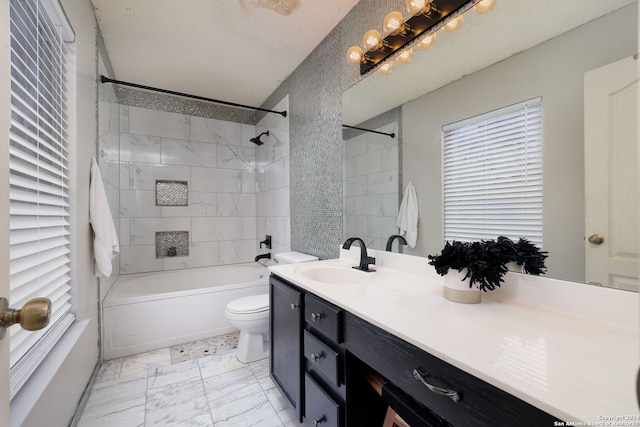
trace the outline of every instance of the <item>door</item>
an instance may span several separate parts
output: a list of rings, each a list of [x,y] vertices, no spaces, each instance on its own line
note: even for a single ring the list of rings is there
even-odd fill
[[[638,109],[637,60],[630,57],[585,73],[585,228],[586,282],[625,290],[639,290],[638,269],[638,147],[637,139]]]

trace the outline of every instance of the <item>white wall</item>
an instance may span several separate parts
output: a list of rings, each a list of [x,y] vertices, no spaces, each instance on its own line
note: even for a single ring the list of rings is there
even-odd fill
[[[74,295],[74,304],[78,321],[71,328],[42,366],[36,372],[14,399],[11,406],[11,425],[38,426],[68,426],[98,361],[98,284],[93,272],[91,243],[92,239],[88,217],[89,195],[89,175],[90,157],[95,154],[97,130],[96,21],[90,1],[62,0],[62,5],[76,33],[76,86],[75,125],[71,131],[71,160],[72,210],[72,260]]]
[[[409,249],[407,253],[420,256],[437,253],[442,248],[441,131],[443,125],[542,95],[544,124],[544,189],[543,211],[544,219],[544,249],[549,252],[547,276],[578,282],[584,281],[583,86],[583,72],[637,53],[637,15],[634,4],[466,77],[403,105],[403,182],[412,181],[416,188],[420,212],[418,241],[415,249]]]

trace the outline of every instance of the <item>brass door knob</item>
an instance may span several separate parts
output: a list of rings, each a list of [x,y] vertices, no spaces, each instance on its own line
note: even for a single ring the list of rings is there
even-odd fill
[[[22,328],[26,330],[33,331],[45,328],[49,324],[51,311],[51,301],[46,298],[35,298],[25,303],[22,309],[12,309],[8,307],[8,300],[5,298],[0,298],[0,339],[3,337],[8,327],[14,324],[19,323]]]
[[[594,234],[590,236],[589,235],[588,241],[593,244],[598,245],[602,244],[603,243],[605,239],[603,235],[599,234]]]

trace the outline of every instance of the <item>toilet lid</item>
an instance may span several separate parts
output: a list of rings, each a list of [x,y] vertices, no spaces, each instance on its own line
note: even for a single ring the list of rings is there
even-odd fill
[[[261,312],[269,310],[269,293],[244,297],[236,299],[232,301],[227,304],[227,310],[234,313],[254,313]]]

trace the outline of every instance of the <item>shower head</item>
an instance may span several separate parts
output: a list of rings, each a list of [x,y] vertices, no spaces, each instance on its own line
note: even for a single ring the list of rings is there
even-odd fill
[[[269,131],[266,131],[262,133],[255,137],[249,140],[258,146],[260,146],[264,144],[264,143],[260,138],[264,135],[269,136]]]

